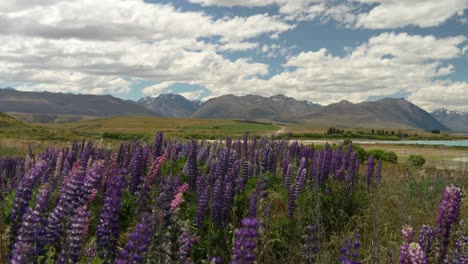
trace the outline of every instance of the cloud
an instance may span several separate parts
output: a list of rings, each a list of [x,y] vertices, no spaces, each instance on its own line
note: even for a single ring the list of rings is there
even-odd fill
[[[446,0],[442,1],[438,0],[347,0],[343,1],[329,0],[276,0],[258,1],[236,0],[232,1],[226,0],[189,0],[190,2],[208,6],[212,5],[229,7],[236,6],[253,7],[275,5],[279,7],[279,13],[283,15],[288,19],[303,20],[310,20],[318,18],[324,22],[333,19],[350,27],[374,29],[391,29],[414,25],[420,27],[429,27],[438,26],[454,16],[461,16],[460,24],[467,20],[462,17],[464,10],[468,8],[468,1],[464,0]]]
[[[408,99],[420,106],[430,111],[435,110],[439,108],[448,108],[452,110],[468,111],[466,102],[468,101],[468,82],[463,82],[437,81],[430,85],[422,88],[418,90],[409,96]]]
[[[377,6],[373,8],[367,13],[362,13],[358,15],[356,26],[361,27],[377,29],[394,28],[398,28],[410,25],[415,25],[421,27],[433,27],[441,24],[454,15],[462,16],[464,9],[468,8],[468,2],[465,0],[446,0],[442,1],[436,0],[429,1],[425,0],[394,0],[390,1],[384,0],[362,0],[360,1],[370,4],[376,4]]]
[[[182,11],[170,5],[144,3],[142,0],[124,1],[107,0],[97,1],[90,0],[68,1],[49,0],[32,2],[21,0],[19,1],[5,1],[0,4],[0,62],[4,67],[0,68],[0,82],[15,84],[22,89],[97,93],[116,92],[129,92],[131,82],[140,79],[159,82],[163,84],[178,82],[191,82],[195,80],[199,83],[220,86],[232,82],[239,82],[257,75],[264,75],[268,73],[268,65],[254,62],[243,58],[232,60],[225,58],[221,53],[255,49],[259,44],[248,40],[261,36],[274,37],[295,27],[282,21],[277,17],[266,14],[257,14],[243,17],[237,16],[215,18],[202,12]],[[145,93],[157,92],[159,87],[146,88]]]
[[[206,91],[202,90],[198,90],[196,91],[180,92],[179,94],[186,98],[190,100],[198,100],[202,99],[202,94]]]
[[[434,81],[436,77],[446,76],[454,71],[454,65],[446,65],[445,61],[462,56],[461,45],[466,41],[466,37],[462,36],[445,38],[438,38],[431,36],[410,35],[405,33],[383,33],[371,38],[366,42],[350,50],[348,54],[342,57],[333,55],[325,48],[315,51],[305,51],[290,57],[284,65],[287,69],[266,82],[260,81],[275,93],[283,93],[287,95],[320,103],[327,104],[344,100],[359,102],[366,100],[370,96],[386,96],[402,92],[411,94],[411,99],[420,102],[430,102],[430,96],[418,101],[423,91],[429,87],[437,87],[441,92],[445,86],[444,93],[448,93],[446,103],[458,93],[457,88],[468,94],[465,82],[461,82],[455,88],[447,89],[454,85],[448,81],[441,85],[440,81]]]

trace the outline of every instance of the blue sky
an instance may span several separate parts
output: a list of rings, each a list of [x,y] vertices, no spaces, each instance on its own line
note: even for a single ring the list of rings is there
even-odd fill
[[[0,3],[0,86],[11,86],[21,90],[105,94],[133,100],[168,92],[179,93],[190,99],[204,100],[224,94],[255,94],[270,96],[280,93],[300,99],[325,104],[346,100],[358,102],[386,97],[404,97],[428,110],[444,107],[468,112],[468,0],[190,0],[163,1],[123,0],[81,1],[63,0],[48,0],[38,1],[18,0]]]

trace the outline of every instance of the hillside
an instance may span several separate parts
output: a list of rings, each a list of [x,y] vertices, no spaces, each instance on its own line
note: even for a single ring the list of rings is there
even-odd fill
[[[443,109],[438,109],[432,112],[431,114],[440,122],[451,129],[452,130],[462,132],[468,132],[468,113],[464,112],[456,111],[452,111],[447,109],[441,108]]]
[[[140,99],[137,103],[141,105],[152,111],[159,116],[164,117],[189,117],[200,107],[200,103],[198,102],[191,101],[180,95],[176,94],[161,94],[157,97],[148,97]]]
[[[356,104],[346,101],[341,102],[322,107],[308,114],[303,116],[304,122],[326,125],[331,125],[351,127],[386,128],[407,129],[412,128],[426,130],[440,129],[442,131],[448,131],[450,129],[438,121],[427,112],[415,105],[403,99],[395,99],[387,98],[376,101],[363,102]]]
[[[144,115],[142,116],[154,115],[154,113],[142,106],[130,101],[126,101],[109,95],[92,95],[70,94],[43,92],[23,92],[10,89],[0,89],[0,112],[6,112],[29,113],[37,115],[53,115],[49,118],[45,118],[46,120],[51,118],[55,115],[93,116],[131,116]]]
[[[47,127],[40,125],[26,124],[14,118],[9,115],[0,112],[0,139],[11,139],[36,140],[69,140],[82,138],[79,135],[72,131],[65,129],[54,127]]]
[[[25,127],[26,125],[22,122],[9,115],[0,112],[0,127],[2,128],[21,127]]]
[[[264,97],[256,95],[237,96],[233,95],[225,95],[219,97],[213,98],[205,102],[192,116],[195,118],[223,118],[236,119],[259,120],[270,120],[282,122],[298,122],[297,116],[311,111],[321,106],[306,101],[300,101],[293,98],[282,95],[277,95],[269,97]]]

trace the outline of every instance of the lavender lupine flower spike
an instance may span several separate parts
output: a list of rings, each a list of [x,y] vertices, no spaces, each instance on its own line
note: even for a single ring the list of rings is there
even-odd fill
[[[373,177],[374,173],[374,156],[373,154],[369,156],[367,164],[366,171],[367,192],[370,192],[370,189],[371,181]]]
[[[377,182],[379,182],[380,183],[382,175],[382,159],[379,159],[376,167],[375,174]]]
[[[78,262],[81,251],[81,246],[83,241],[84,235],[87,231],[89,218],[89,214],[85,208],[81,207],[77,209],[76,213],[71,220],[71,222],[67,232],[66,243],[64,243],[59,259],[57,263],[74,263]]]
[[[357,233],[355,236],[354,234],[354,240],[352,241],[347,237],[345,237],[345,244],[341,249],[341,255],[339,258],[340,263],[345,264],[360,264],[359,257],[359,253],[360,245],[359,241],[360,237]]]
[[[422,247],[417,243],[414,242],[409,245],[409,255],[411,262],[411,264],[427,264],[428,262],[424,252],[422,249]]]
[[[188,166],[188,171],[187,173],[189,185],[190,189],[195,189],[196,187],[197,179],[198,175],[197,156],[197,148],[198,148],[196,140],[192,140],[189,145],[187,164]]]
[[[427,225],[423,225],[419,233],[418,242],[422,248],[422,249],[425,253],[425,254],[428,258],[435,249],[436,235],[436,233],[433,228]]]
[[[402,233],[403,244],[400,248],[400,252],[399,261],[400,264],[411,264],[410,248],[410,244],[414,242],[414,232],[412,227],[407,225],[405,225],[402,229],[401,233]]]
[[[461,195],[460,189],[452,185],[451,187],[446,187],[443,199],[440,205],[439,210],[437,221],[437,230],[438,234],[442,241],[442,246],[439,253],[440,258],[439,259],[440,263],[444,261],[447,253],[447,248],[450,240],[452,227],[458,223],[460,213]]]
[[[247,264],[254,263],[255,259],[256,242],[255,240],[258,235],[258,229],[260,225],[259,221],[254,218],[244,218],[241,222],[243,226],[235,231],[235,235],[234,250],[232,256],[231,264]]]
[[[109,182],[109,186],[106,192],[106,197],[105,197],[101,215],[97,228],[96,235],[97,249],[98,253],[101,258],[107,258],[112,261],[113,261],[116,256],[117,243],[119,232],[119,217],[121,209],[121,199],[124,187],[125,187],[125,179],[124,177],[118,168],[114,168],[114,172],[110,181]]]
[[[188,263],[188,259],[190,255],[192,248],[196,241],[197,240],[195,236],[191,234],[190,233],[189,227],[184,227],[181,235],[178,239],[179,248],[177,253],[177,257],[180,264],[183,264]]]
[[[120,252],[118,260],[114,263],[120,264],[135,263],[133,264],[144,263],[145,259],[145,256],[151,242],[150,238],[152,234],[151,223],[151,219],[150,215],[146,213],[142,215],[140,222],[136,226],[134,230],[130,235],[129,239],[124,248]]]
[[[10,227],[10,234],[12,237],[16,237],[16,232],[20,225],[20,221],[28,206],[28,204],[31,199],[34,186],[36,185],[38,181],[44,174],[47,168],[47,163],[40,161],[24,176],[19,185],[16,194],[13,204],[13,206],[10,217],[11,224]]]
[[[134,195],[135,194],[139,192],[139,187],[141,187],[140,183],[145,172],[144,169],[145,168],[144,164],[146,161],[144,160],[143,149],[140,145],[137,145],[133,153],[132,158],[130,162],[129,168],[130,176],[130,182],[129,189],[130,193]]]
[[[33,257],[41,254],[42,248],[44,246],[42,242],[43,240],[43,215],[48,206],[49,198],[49,188],[43,187],[39,192],[34,209],[27,208],[27,210],[22,219],[22,223],[19,229],[15,244],[13,250],[12,262],[19,259],[23,260],[22,263],[33,262]]]
[[[162,153],[163,133],[160,131],[158,131],[155,137],[155,140],[153,154],[153,163],[160,155],[161,157]]]
[[[315,226],[307,225],[305,229],[303,237],[303,245],[302,247],[304,258],[305,263],[310,264],[317,263],[317,261],[316,256],[319,250],[318,246],[317,233],[317,227]]]

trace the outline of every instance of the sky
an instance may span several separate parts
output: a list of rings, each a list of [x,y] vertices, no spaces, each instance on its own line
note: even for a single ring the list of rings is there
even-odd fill
[[[146,96],[157,96],[162,93],[178,93],[192,100],[204,100],[226,94],[271,96],[280,94],[325,105],[345,100],[355,103],[387,97],[404,98],[429,111],[439,108],[468,111],[468,0],[187,0],[164,1],[146,0],[0,0],[0,87],[12,87],[24,91],[44,91],[70,93],[110,94],[121,98],[136,100]]]

